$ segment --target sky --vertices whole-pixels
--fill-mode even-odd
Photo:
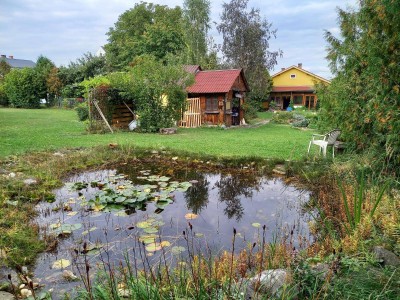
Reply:
[[[66,65],[80,57],[86,52],[96,53],[101,46],[107,43],[107,33],[117,20],[119,15],[141,1],[107,0],[0,0],[0,54],[35,61],[42,55],[52,60],[57,66]],[[332,77],[328,64],[325,58],[327,44],[324,39],[324,30],[330,31],[336,35],[339,33],[337,21],[337,7],[343,8],[354,7],[358,0],[250,0],[247,7],[260,9],[260,14],[272,24],[272,28],[277,29],[277,38],[270,40],[270,51],[283,50],[283,56],[278,59],[278,63],[270,73],[274,74],[284,68],[301,63],[306,70],[328,79]],[[213,22],[219,22],[219,17],[222,11],[222,4],[230,0],[211,1],[211,18]],[[154,0],[149,0],[145,2],[167,5],[171,7],[182,6],[183,0],[164,1]],[[214,25],[210,32],[217,43],[221,43],[222,39]]]

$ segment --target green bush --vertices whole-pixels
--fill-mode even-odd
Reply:
[[[0,84],[0,106],[7,106],[9,105],[9,101],[6,93],[4,89],[4,85],[2,84]]]
[[[283,111],[276,111],[273,116],[271,120],[272,123],[283,124],[288,124],[292,122],[293,118],[293,112]]]
[[[38,93],[40,90],[40,83],[37,77],[35,70],[31,68],[26,68],[22,69],[15,69],[6,75],[4,81],[4,89],[11,105],[15,107],[22,108],[40,108],[40,101],[41,97]]]
[[[295,114],[293,115],[293,119],[292,126],[295,127],[308,127],[309,123],[309,122],[304,115],[299,114]]]
[[[88,105],[85,101],[84,103],[78,104],[75,108],[76,111],[78,116],[79,121],[84,121],[88,119],[89,117],[89,112]]]

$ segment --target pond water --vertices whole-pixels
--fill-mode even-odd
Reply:
[[[61,295],[81,282],[67,282],[61,275],[63,269],[70,270],[79,275],[79,254],[86,253],[85,258],[93,270],[95,265],[105,261],[116,266],[127,258],[141,269],[145,260],[152,264],[158,263],[162,254],[171,264],[188,255],[188,247],[187,236],[195,245],[195,251],[210,251],[215,254],[232,248],[233,227],[237,232],[235,249],[243,249],[254,243],[260,244],[263,233],[262,226],[266,226],[265,236],[267,242],[293,238],[291,242],[297,249],[312,240],[307,227],[310,216],[302,211],[302,205],[309,200],[309,193],[286,184],[279,178],[270,179],[250,173],[203,173],[196,170],[185,170],[181,172],[164,170],[160,171],[157,166],[144,168],[139,166],[133,169],[128,167],[115,169],[81,173],[67,179],[68,184],[55,191],[56,201],[52,203],[40,203],[37,207],[39,214],[37,221],[42,229],[42,235],[55,233],[60,236],[59,243],[54,251],[42,254],[37,261],[34,273],[36,279],[46,286],[46,290],[53,289],[53,299],[61,299]],[[148,192],[159,200],[166,195],[159,190],[168,190],[168,198],[161,207],[154,199],[134,208],[124,209],[112,205],[103,207],[89,200],[104,197],[105,191],[103,184],[117,191],[135,189]],[[118,202],[122,202],[124,198],[113,198]]]

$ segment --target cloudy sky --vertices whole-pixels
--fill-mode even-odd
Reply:
[[[44,55],[53,61],[57,66],[67,65],[70,61],[74,61],[84,53],[89,52],[95,53],[99,48],[107,42],[106,32],[114,25],[120,14],[131,8],[141,1],[107,0],[0,0],[0,54],[36,61],[39,55]],[[354,6],[358,0],[250,0],[248,6],[260,9],[261,14],[278,29],[277,38],[270,40],[270,50],[283,50],[283,57],[279,59],[278,64],[271,73],[277,73],[281,68],[303,63],[304,69],[330,79],[331,75],[325,57],[326,44],[323,35],[325,29],[337,34],[337,7],[345,8]],[[212,18],[213,22],[219,22],[219,16],[222,10],[222,4],[230,0],[211,1]],[[167,5],[171,7],[182,6],[183,0],[164,1],[154,0],[148,2]],[[221,38],[215,28],[211,32],[216,42],[221,42]]]

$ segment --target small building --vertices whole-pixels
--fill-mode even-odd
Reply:
[[[213,125],[224,125],[228,126],[235,125],[239,125],[244,116],[243,105],[246,94],[249,90],[249,88],[242,69],[216,70],[202,71],[200,66],[186,66],[187,71],[195,74],[195,83],[187,88],[188,96],[188,102],[187,109],[183,115],[181,126],[190,127],[196,127],[204,124]]]
[[[13,69],[21,69],[26,67],[30,68],[34,68],[36,65],[33,61],[29,60],[21,59],[17,59],[15,58],[11,55],[7,57],[7,56],[2,54],[0,57],[0,61],[4,61]]]
[[[301,62],[296,66],[292,66],[288,68],[282,68],[282,70],[272,76],[273,86],[268,102],[274,101],[278,109],[285,110],[289,105],[292,99],[294,106],[303,106],[309,109],[316,109],[318,99],[316,94],[315,87],[318,83],[330,84],[330,81],[324,78],[303,69]]]

